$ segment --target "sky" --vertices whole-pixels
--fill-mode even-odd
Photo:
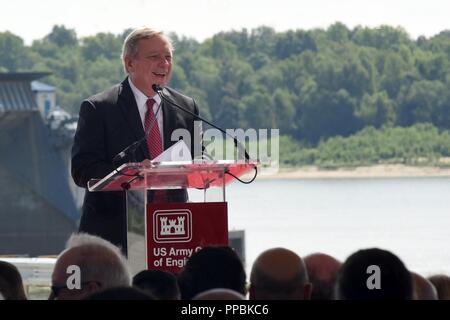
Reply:
[[[303,29],[326,28],[338,20],[351,28],[358,26],[377,27],[381,25],[402,26],[414,39],[422,35],[429,37],[450,28],[450,0],[158,0],[30,0],[0,0],[0,32],[9,31],[19,36],[29,45],[33,40],[42,38],[49,33],[55,24],[74,29],[79,37],[94,35],[99,32],[121,33],[126,29],[145,25],[168,32],[172,32],[202,41],[221,31],[240,30],[244,28],[251,29],[263,25],[272,27],[277,31],[284,31],[290,29]]]

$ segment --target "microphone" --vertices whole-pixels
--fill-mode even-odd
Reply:
[[[145,132],[143,137],[140,139],[135,141],[120,152],[113,158],[113,165],[122,160],[126,157],[130,155],[134,156],[137,149],[142,143],[144,141],[146,141],[152,128],[157,120],[157,116],[161,108],[162,103],[160,103],[155,114],[155,116]],[[146,112],[153,112],[153,110],[149,110]],[[137,161],[133,160],[131,160],[135,162]]]
[[[196,114],[189,110],[188,110],[172,101],[165,96],[162,91],[163,91],[161,87],[157,84],[152,84],[152,88],[160,97],[162,101],[165,101],[197,119],[208,124],[209,125],[213,127],[232,138],[234,142],[235,148],[239,151],[243,152],[245,157],[245,162],[249,162],[250,158],[245,148],[237,139],[237,138],[228,133],[223,129]]]
[[[120,161],[130,154],[134,154],[137,148],[139,147],[143,140],[145,140],[146,136],[145,134],[144,137],[134,142],[116,155],[113,159],[113,164],[114,164]]]

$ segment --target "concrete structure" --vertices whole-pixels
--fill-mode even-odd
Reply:
[[[43,120],[31,88],[31,82],[49,74],[47,73],[0,73],[0,230],[0,255],[22,255],[33,256],[58,254],[63,248],[66,240],[71,232],[76,231],[79,215],[70,185],[70,178],[68,174],[68,160],[66,159],[71,143],[71,138],[67,139],[67,143],[57,146],[52,143],[52,138],[55,134]]]

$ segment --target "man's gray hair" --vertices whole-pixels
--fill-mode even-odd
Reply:
[[[129,56],[130,57],[136,57],[138,50],[138,44],[140,40],[145,39],[150,39],[155,36],[159,36],[163,38],[168,42],[173,52],[173,44],[170,38],[161,31],[160,31],[146,27],[142,27],[134,30],[126,37],[123,44],[121,57],[125,73],[127,74],[128,72],[126,68],[125,61],[125,57]]]
[[[131,275],[126,258],[124,257],[119,248],[106,240],[96,236],[85,233],[78,233],[71,235],[66,245],[66,250],[76,250],[78,259],[76,263],[80,268],[82,277],[81,281],[97,281],[101,283],[103,289],[121,286],[131,286]]]

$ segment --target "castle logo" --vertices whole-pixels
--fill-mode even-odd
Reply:
[[[158,210],[153,213],[153,233],[155,243],[170,242],[189,242],[192,238],[192,214],[190,210],[184,209],[177,210]]]

